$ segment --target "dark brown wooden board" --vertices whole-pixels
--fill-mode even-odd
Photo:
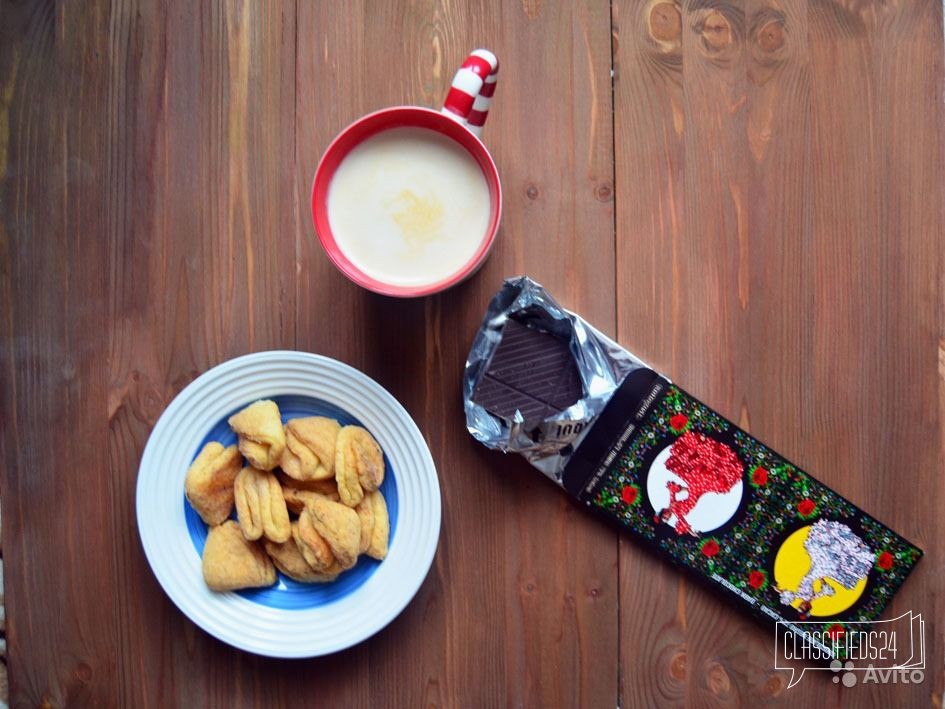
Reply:
[[[747,0],[743,2],[616,2],[614,16],[616,44],[615,123],[619,340],[683,386],[922,547],[927,555],[887,612],[889,618],[911,609],[932,621],[926,625],[928,663],[923,684],[843,687],[821,673],[787,690],[787,675],[773,671],[773,634],[732,613],[725,603],[666,568],[658,568],[630,542],[621,541],[621,705],[756,706],[770,701],[797,706],[939,706],[942,689],[942,494],[942,310],[943,206],[942,14],[936,4]]]
[[[2,2],[0,14],[0,437],[8,653],[14,706],[276,705],[628,706],[851,703],[926,705],[943,690],[941,519],[945,339],[943,303],[943,50],[940,4],[772,0],[683,4],[625,1],[470,3],[146,2],[94,0],[86,3]],[[526,273],[545,284],[562,302],[925,549],[928,554],[892,609],[921,611],[927,622],[929,667],[923,685],[843,690],[817,675],[790,690],[774,666],[771,635],[581,511],[523,461],[483,450],[465,433],[460,390],[463,361],[485,306],[503,278]],[[443,527],[434,567],[411,606],[377,637],[332,657],[287,663],[228,648],[190,623],[164,595],[145,562],[135,526],[134,489],[140,454],[161,410],[195,376],[232,356],[273,348],[293,348],[333,356],[366,371],[405,404],[431,446],[443,493]],[[362,292],[334,270],[314,239],[309,210],[311,178],[330,138],[360,114],[395,103],[439,106],[458,63],[476,46],[489,46],[501,59],[500,83],[484,136],[504,181],[504,218],[493,256],[473,279],[439,296],[403,302]]]

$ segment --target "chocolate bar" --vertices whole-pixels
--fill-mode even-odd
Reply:
[[[464,387],[467,427],[475,438],[490,448],[521,454],[588,508],[626,531],[656,552],[691,573],[758,618],[778,621],[832,657],[843,659],[854,645],[839,639],[858,637],[864,622],[876,620],[921,557],[920,549],[698,400],[559,304],[536,282],[523,278],[509,280],[490,305],[467,360]]]
[[[484,374],[477,384],[472,398],[492,414],[505,418],[543,419],[552,414],[561,412],[577,401],[583,393],[577,369],[566,339],[528,327],[511,318],[504,325],[501,342],[495,351]]]

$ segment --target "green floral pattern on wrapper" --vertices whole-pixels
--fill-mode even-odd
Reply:
[[[669,386],[604,474],[591,497],[591,504],[617,518],[621,524],[651,543],[676,562],[733,589],[759,613],[762,605],[788,621],[798,619],[780,600],[773,576],[773,562],[779,544],[792,532],[819,519],[837,520],[851,527],[876,555],[864,593],[854,606],[836,617],[825,618],[821,630],[838,638],[863,627],[857,623],[876,619],[922,554],[907,541],[725,419],[674,386]],[[744,465],[744,504],[732,521],[718,530],[697,536],[667,532],[669,526],[659,524],[646,497],[648,466],[658,451],[689,430],[713,437],[724,436]]]

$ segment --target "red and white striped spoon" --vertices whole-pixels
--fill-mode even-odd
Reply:
[[[441,112],[464,125],[477,137],[481,137],[482,133],[496,85],[499,66],[497,58],[491,51],[484,49],[475,49],[466,59],[454,77]]]

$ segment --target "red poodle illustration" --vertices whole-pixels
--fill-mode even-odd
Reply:
[[[743,465],[731,448],[724,444],[702,434],[689,431],[682,435],[672,446],[670,455],[666,462],[666,468],[683,480],[684,485],[672,480],[666,483],[670,496],[669,506],[658,513],[656,520],[668,523],[672,515],[676,517],[675,531],[679,534],[687,533],[698,536],[686,519],[686,515],[693,510],[700,498],[707,493],[727,493],[742,479]],[[681,499],[677,496],[682,492],[688,493]]]

